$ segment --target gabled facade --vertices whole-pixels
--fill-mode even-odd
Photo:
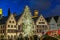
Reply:
[[[19,36],[20,33],[22,33],[23,34],[23,27],[22,27],[22,24],[23,22],[22,21],[23,19],[22,19],[24,15],[24,13],[28,12],[27,13],[29,13],[28,11],[30,11],[25,9],[26,12],[23,13],[23,14],[18,17],[18,18],[15,18],[15,16],[13,14],[10,14],[10,10],[8,10],[9,12],[8,12],[8,15],[7,18],[4,17],[4,19],[0,20],[0,23],[1,25],[0,25],[0,35],[4,35],[8,40],[9,38],[14,38],[15,39],[17,36]],[[57,30],[57,28],[60,29],[60,16],[56,24],[56,22],[55,19],[52,17],[52,19],[48,22],[45,20],[45,18],[43,17],[43,15],[40,15],[39,18],[38,18],[38,11],[35,12],[34,16],[31,17],[34,19],[36,17],[37,21],[35,20],[32,23],[35,24],[33,28],[35,28],[36,30],[33,31],[34,32],[34,36],[36,34],[36,35],[42,36],[43,34],[45,34],[46,32],[48,32],[48,31],[52,31],[52,36],[53,34],[56,34],[57,31],[54,30]],[[5,21],[1,21],[5,19]],[[17,21],[16,19],[18,19]],[[52,31],[53,29],[54,31]],[[50,19],[50,18],[48,20]],[[34,23],[34,22],[36,22]],[[37,18],[38,18],[38,19]],[[6,21],[7,20],[7,21]],[[26,22],[27,23],[27,22]],[[60,32],[60,31],[59,32]]]
[[[60,16],[57,21],[57,29],[60,30]]]
[[[49,29],[52,30],[57,30],[57,24],[54,18],[52,17],[49,23],[49,27],[50,25]]]
[[[40,15],[40,16],[36,22],[36,28],[37,34],[43,33],[42,34],[46,33],[49,29],[49,27],[47,23],[47,22],[43,16],[44,15]]]
[[[17,22],[17,35],[18,37],[21,32],[22,34],[23,29],[22,31],[23,27],[22,29],[22,19],[24,14],[22,14],[21,17],[20,16]]]
[[[8,39],[11,38],[16,38],[16,22],[13,14],[10,14],[10,15],[6,23],[6,36]]]

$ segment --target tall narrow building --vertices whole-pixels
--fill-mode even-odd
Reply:
[[[6,26],[6,35],[7,39],[14,38],[15,40],[16,36],[16,21],[13,14],[10,14],[9,18],[7,19]]]
[[[10,16],[10,8],[8,8],[8,16]]]
[[[49,23],[50,27],[49,26],[50,30],[57,30],[57,24],[54,18],[52,17]]]
[[[39,33],[44,34],[49,30],[49,26],[48,26],[47,22],[43,16],[44,15],[39,15],[41,16],[37,19],[36,24],[37,25],[36,28],[37,34],[39,35],[41,34]]]

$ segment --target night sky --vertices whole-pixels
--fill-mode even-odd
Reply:
[[[55,16],[59,15],[57,16],[60,16],[60,0],[0,0],[0,9],[1,7],[3,11],[3,15],[6,16],[7,16],[8,10],[9,7],[11,11],[11,13],[16,12],[17,14],[18,15],[22,13],[24,9],[24,8],[27,4],[29,6],[32,13],[33,15],[33,11],[36,9],[39,10],[39,14],[42,14],[46,17]]]

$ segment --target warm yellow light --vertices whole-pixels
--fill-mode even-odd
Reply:
[[[34,12],[34,16],[38,16],[38,10],[35,10]]]
[[[0,9],[0,16],[2,13],[2,9]]]

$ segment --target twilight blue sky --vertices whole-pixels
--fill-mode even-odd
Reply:
[[[30,8],[33,15],[33,10],[37,9],[38,11],[39,9],[39,14],[43,13],[42,14],[46,17],[55,16],[59,15],[57,16],[60,16],[60,0],[0,0],[0,9],[1,7],[3,11],[3,15],[6,16],[7,16],[7,12],[9,7],[11,11],[11,13],[16,12],[17,14],[21,14],[23,12],[25,5],[28,5]]]

